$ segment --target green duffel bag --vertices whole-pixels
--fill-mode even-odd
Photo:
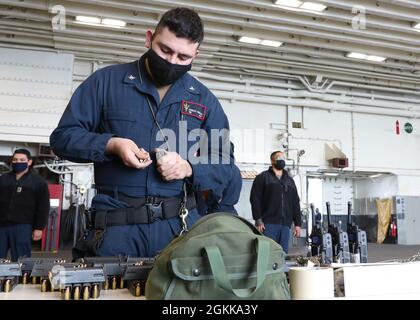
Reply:
[[[285,254],[281,246],[271,239],[262,235],[254,225],[245,219],[234,215],[222,213],[214,213],[201,218],[187,233],[174,239],[157,257],[155,264],[148,277],[146,284],[146,299],[155,300],[167,299],[184,300],[189,299],[222,300],[231,299],[235,300],[246,299],[281,300],[290,299],[289,286],[283,269]]]

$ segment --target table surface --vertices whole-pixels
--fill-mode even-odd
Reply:
[[[34,285],[30,284],[22,285],[24,284],[18,284],[11,292],[5,293],[0,291],[0,300],[62,300],[60,291],[50,292],[41,292],[41,286],[38,284]],[[138,297],[133,296],[127,288],[123,289],[107,290],[100,290],[100,295],[98,299],[89,299],[92,300],[143,300],[146,298],[144,296]]]

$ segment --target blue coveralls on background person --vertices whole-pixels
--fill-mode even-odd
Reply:
[[[119,195],[136,198],[145,197],[182,197],[183,180],[167,181],[163,180],[154,163],[142,170],[126,167],[117,156],[106,154],[105,150],[108,140],[114,136],[131,139],[139,146],[150,152],[164,144],[162,140],[157,141],[158,129],[155,123],[146,98],[148,98],[161,128],[172,129],[179,139],[180,119],[187,122],[188,132],[194,129],[203,128],[210,133],[210,129],[229,129],[228,120],[218,100],[204,85],[187,73],[173,83],[160,105],[158,92],[148,73],[145,69],[143,56],[139,61],[107,67],[97,71],[81,84],[75,92],[60,121],[50,138],[51,145],[58,156],[76,162],[94,162],[96,187],[99,193],[92,202],[93,207],[99,209],[109,209],[127,206],[125,202],[119,200]],[[147,224],[137,224],[108,227],[105,231],[103,241],[97,253],[101,256],[127,255],[132,256],[153,256],[167,245],[181,230],[179,217],[174,217]],[[230,176],[231,164],[223,164],[220,158],[220,164],[192,164],[193,176],[188,179],[194,190],[201,190],[201,184],[210,185],[216,189],[226,184],[225,177]],[[187,220],[189,227],[200,217],[195,209],[189,212]],[[188,150],[193,144],[197,141],[188,141]],[[192,114],[186,111],[192,109]]]

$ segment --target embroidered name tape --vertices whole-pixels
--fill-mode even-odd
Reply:
[[[191,116],[201,120],[202,121],[205,119],[207,107],[203,105],[193,102],[183,100],[182,103],[182,108],[181,112],[182,114]]]

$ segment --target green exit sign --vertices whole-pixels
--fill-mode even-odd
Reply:
[[[404,125],[404,129],[406,133],[410,133],[409,134],[413,132],[413,127],[411,123],[405,123]]]

